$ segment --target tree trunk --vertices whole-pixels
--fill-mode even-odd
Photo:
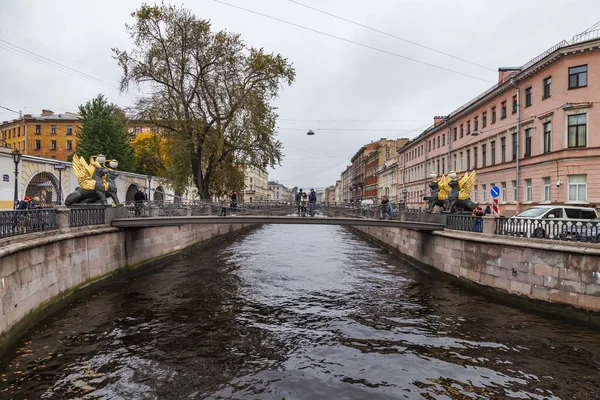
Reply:
[[[204,200],[210,199],[209,188],[209,182],[203,174],[202,171],[202,150],[198,149],[197,151],[190,154],[191,158],[192,169],[194,181],[198,191],[200,198]]]

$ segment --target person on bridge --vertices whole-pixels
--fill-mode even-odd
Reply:
[[[308,202],[308,196],[306,192],[303,192],[302,194],[301,207],[301,216],[303,216],[303,218],[306,214]]]
[[[392,208],[391,203],[389,199],[385,194],[381,198],[381,214],[380,219],[384,220],[385,219],[392,219]]]
[[[491,213],[490,205],[487,205],[484,212],[486,215],[488,214],[492,214]]]
[[[300,188],[296,195],[295,200],[296,203],[298,216],[302,215],[301,214],[301,207],[302,197],[303,193],[301,188]]]
[[[310,189],[309,202],[309,212],[310,216],[314,216],[315,215],[316,203],[317,199],[316,192],[313,190],[315,189]]]
[[[482,216],[483,217],[484,216],[484,212],[480,206],[478,206],[472,211],[472,216],[475,217],[473,229],[473,231],[478,232],[482,232],[483,224]]]
[[[232,191],[231,194],[231,201],[230,206],[232,215],[235,212],[237,208],[237,193],[236,191]]]
[[[139,186],[137,191],[134,195],[135,207],[134,205],[135,215],[137,217],[141,217],[143,207],[143,203],[146,199],[146,196],[144,192],[144,188]]]
[[[224,192],[221,199],[221,211],[220,216],[227,216],[227,209],[229,205],[229,201],[228,200],[229,196],[227,192]]]

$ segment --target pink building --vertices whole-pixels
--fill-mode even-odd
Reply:
[[[495,185],[501,189],[500,199],[500,214],[509,216],[535,204],[555,204],[600,205],[600,134],[595,130],[600,128],[600,40],[597,34],[593,40],[583,40],[575,37],[571,43],[563,41],[519,68],[499,68],[499,82],[493,87],[447,116],[435,117],[433,125],[398,151],[400,169],[398,191],[406,190],[408,206],[423,206],[423,196],[427,194],[431,171],[443,174],[453,171],[477,170],[477,184],[471,196],[473,201],[485,204],[491,203],[490,188]]]

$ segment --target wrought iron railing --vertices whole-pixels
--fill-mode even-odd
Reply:
[[[96,225],[100,225],[105,224],[105,207],[87,207],[83,208],[71,208],[69,214],[69,227],[76,227]]]
[[[564,220],[516,218],[513,217],[509,218],[498,218],[496,221],[496,234],[507,236],[534,238],[559,240],[591,242],[600,242],[600,223],[595,220],[590,221]]]
[[[476,232],[483,232],[483,218],[470,215],[448,214],[446,217],[446,227],[447,229],[463,231]]]
[[[5,237],[41,231],[57,230],[56,215],[56,210],[52,209],[34,209],[30,210],[0,211],[0,237]]]
[[[138,218],[161,217],[190,216],[217,216],[221,215],[228,216],[265,215],[271,215],[272,213],[293,212],[296,207],[290,202],[256,202],[240,204],[210,202],[206,201],[184,202],[147,202],[149,201],[137,202],[131,202],[123,203],[117,210],[117,218]]]

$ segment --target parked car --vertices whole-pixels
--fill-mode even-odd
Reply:
[[[510,234],[541,238],[562,238],[568,236],[569,232],[578,232],[578,229],[591,220],[598,217],[594,208],[568,206],[535,206],[524,211],[514,216],[503,222],[503,230],[505,234]]]

